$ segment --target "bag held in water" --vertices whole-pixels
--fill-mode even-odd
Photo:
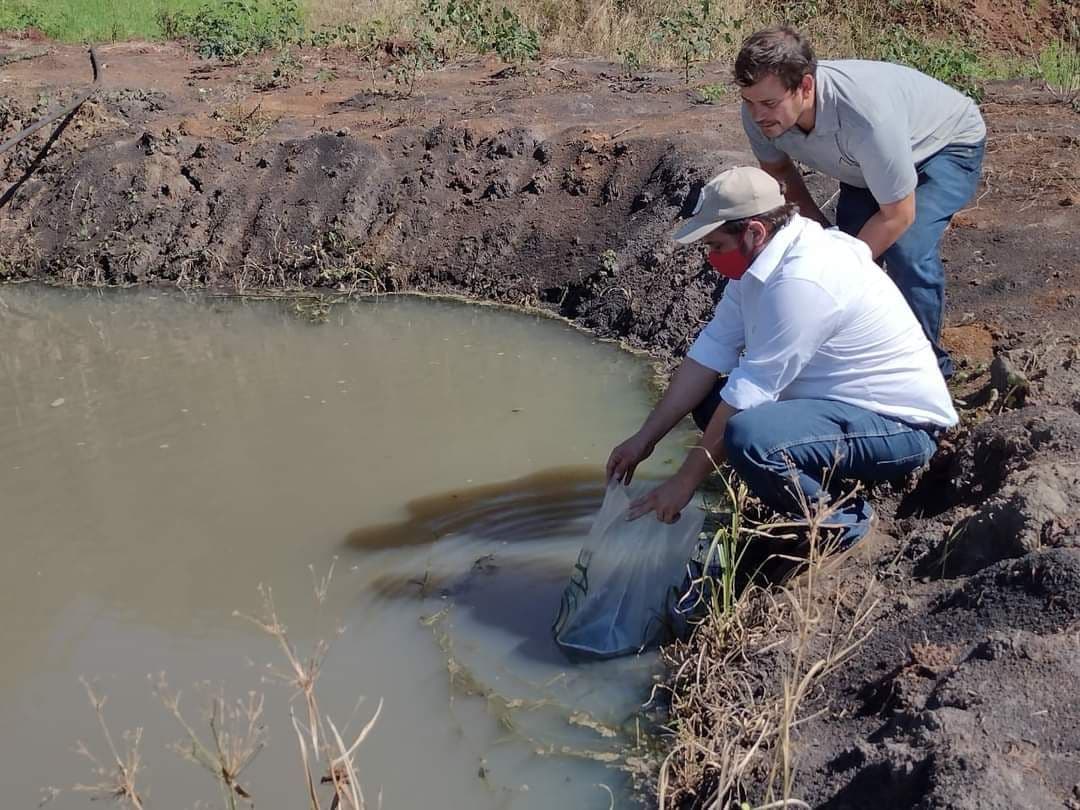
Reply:
[[[684,577],[687,562],[703,524],[705,512],[694,506],[687,506],[675,524],[663,524],[651,513],[633,521],[627,521],[630,502],[648,492],[656,484],[644,483],[625,486],[614,482],[608,486],[602,506],[594,521],[564,593],[553,628],[556,642],[569,653],[596,658],[606,658],[635,653],[664,642],[670,635],[668,615]]]

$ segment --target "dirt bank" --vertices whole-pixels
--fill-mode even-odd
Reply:
[[[733,99],[708,105],[670,73],[620,77],[618,67],[593,61],[555,59],[525,74],[480,60],[425,75],[415,95],[404,99],[348,53],[303,52],[301,74],[276,87],[267,62],[226,66],[200,61],[176,46],[129,45],[102,47],[106,86],[41,156],[44,135],[1,157],[0,277],[82,284],[156,283],[241,289],[446,292],[556,311],[584,327],[667,357],[681,355],[710,312],[718,293],[699,251],[674,248],[667,233],[701,181],[724,167],[750,161]],[[1075,699],[1080,608],[1080,466],[1080,355],[1076,341],[1080,266],[1080,114],[1043,89],[1017,84],[992,87],[983,107],[990,129],[985,186],[946,237],[944,249],[950,280],[947,340],[964,364],[957,387],[966,418],[915,489],[879,492],[890,538],[867,565],[886,582],[874,635],[852,662],[832,677],[824,699],[830,710],[799,728],[798,796],[820,807],[1080,807],[1080,717]],[[10,135],[89,81],[85,54],[77,48],[49,46],[44,54],[5,65],[0,88],[0,135]],[[999,365],[996,391],[986,367],[995,354],[1008,359],[1013,376]],[[27,43],[7,42],[0,53],[26,53]],[[815,176],[811,184],[825,198],[834,189]],[[722,81],[717,69],[702,81]]]

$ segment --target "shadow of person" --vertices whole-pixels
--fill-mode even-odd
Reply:
[[[458,611],[477,623],[510,635],[518,640],[513,649],[513,653],[538,663],[564,668],[570,661],[554,641],[551,625],[557,614],[562,593],[567,583],[572,561],[516,557],[491,571],[474,570],[453,587],[450,598]]]

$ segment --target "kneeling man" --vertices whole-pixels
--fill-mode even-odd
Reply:
[[[662,398],[639,431],[613,449],[607,464],[607,477],[629,483],[638,464],[650,455],[656,443],[691,412],[704,433],[700,447],[691,450],[677,473],[632,505],[631,519],[653,511],[661,521],[673,522],[714,467],[711,459],[727,461],[757,497],[778,513],[800,516],[799,491],[817,506],[840,494],[841,479],[872,481],[895,479],[924,465],[936,450],[936,434],[958,421],[930,343],[895,284],[874,262],[866,243],[803,217],[786,201],[776,180],[759,168],[741,167],[720,174],[703,188],[694,214],[674,235],[679,244],[705,241],[710,265],[729,281],[712,319],[695,341]],[[842,528],[841,545],[851,545],[868,531],[872,509],[863,497],[847,501],[829,522]]]

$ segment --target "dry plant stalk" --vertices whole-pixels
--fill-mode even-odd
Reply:
[[[210,732],[210,743],[205,743],[180,712],[180,691],[171,691],[162,671],[154,682],[154,692],[181,726],[187,737],[186,742],[174,744],[173,749],[188,761],[201,766],[211,773],[219,783],[226,810],[236,810],[239,799],[246,800],[253,807],[254,801],[249,790],[239,783],[241,775],[266,745],[266,729],[262,722],[264,698],[261,694],[249,692],[247,701],[226,702],[222,688],[210,696],[207,722]]]
[[[101,781],[92,785],[75,785],[74,790],[91,794],[91,799],[110,799],[133,810],[143,810],[144,804],[136,785],[136,779],[142,763],[139,747],[143,729],[138,728],[123,735],[127,747],[122,756],[105,721],[104,708],[106,698],[97,694],[86,679],[80,678],[97,716],[100,728],[109,750],[110,760],[107,764],[96,758],[82,741],[77,742],[76,751],[91,762],[95,774]]]
[[[874,578],[854,582],[836,575],[837,559],[828,557],[835,544],[827,532],[832,517],[856,496],[856,490],[820,508],[799,494],[810,549],[802,572],[780,587],[749,586],[729,610],[712,609],[687,642],[672,644],[662,652],[671,671],[666,689],[671,693],[671,749],[660,765],[658,792],[660,808],[677,807],[690,796],[712,810],[753,807],[750,798],[763,802],[755,809],[808,807],[792,795],[795,760],[794,730],[823,710],[822,680],[841,666],[868,637],[867,621],[876,606]],[[742,530],[749,536],[789,529],[793,523],[780,522]],[[709,795],[696,795],[704,785]]]
[[[319,778],[319,784],[332,784],[335,791],[329,810],[365,810],[366,802],[356,770],[355,755],[359,746],[369,734],[380,716],[383,704],[381,698],[373,715],[348,746],[330,717],[321,715],[315,688],[331,644],[327,639],[318,639],[307,658],[302,657],[288,637],[287,627],[279,620],[271,589],[260,584],[259,591],[262,602],[262,616],[253,616],[237,612],[233,614],[251,622],[276,641],[288,664],[285,670],[269,667],[272,677],[294,688],[293,699],[302,695],[307,713],[306,725],[291,712],[291,720],[298,742],[308,795],[310,810],[322,810],[314,774],[324,770],[319,763],[325,761],[325,773]],[[310,566],[316,601],[320,608],[325,604],[336,564],[336,557],[325,576],[320,578]],[[336,636],[344,631],[339,626]]]
[[[306,727],[290,709],[292,724],[298,739],[310,810],[322,810],[317,784],[331,784],[334,791],[329,810],[366,810],[366,802],[357,773],[355,758],[357,750],[373,729],[383,709],[382,699],[371,717],[349,745],[331,717],[321,715],[315,687],[331,643],[320,638],[307,658],[302,658],[288,638],[287,629],[278,617],[271,589],[259,585],[263,611],[259,618],[236,612],[276,640],[288,663],[288,670],[269,669],[273,677],[296,689],[290,701],[302,694],[309,719]],[[153,679],[153,690],[184,731],[187,739],[172,746],[182,757],[208,770],[220,784],[225,809],[235,810],[241,800],[254,807],[253,795],[238,780],[266,744],[267,733],[263,721],[264,696],[250,691],[246,700],[226,701],[222,688],[212,692],[208,708],[209,740],[205,740],[185,718],[180,707],[181,692],[171,690],[163,672]],[[93,785],[77,785],[74,790],[91,793],[93,799],[110,799],[131,810],[144,810],[143,800],[135,785],[142,762],[139,750],[142,728],[126,734],[127,748],[122,755],[104,719],[104,700],[82,679],[110,752],[110,761],[104,764],[80,741],[76,750],[90,760],[100,781]],[[325,605],[337,558],[322,578],[310,567],[316,601],[320,608]],[[48,787],[45,802],[54,798],[60,791]],[[314,773],[324,773],[317,782]],[[381,793],[376,806],[381,808]]]
[[[276,640],[288,664],[288,669],[282,670],[268,664],[268,669],[272,677],[294,688],[293,698],[303,695],[308,717],[307,733],[310,738],[312,749],[316,752],[321,750],[320,740],[326,740],[326,734],[319,712],[315,691],[315,687],[331,643],[324,639],[317,640],[308,658],[303,658],[288,638],[287,627],[279,620],[274,602],[272,588],[259,584],[258,589],[261,598],[263,611],[261,616],[254,616],[235,611],[234,616],[245,619]]]

